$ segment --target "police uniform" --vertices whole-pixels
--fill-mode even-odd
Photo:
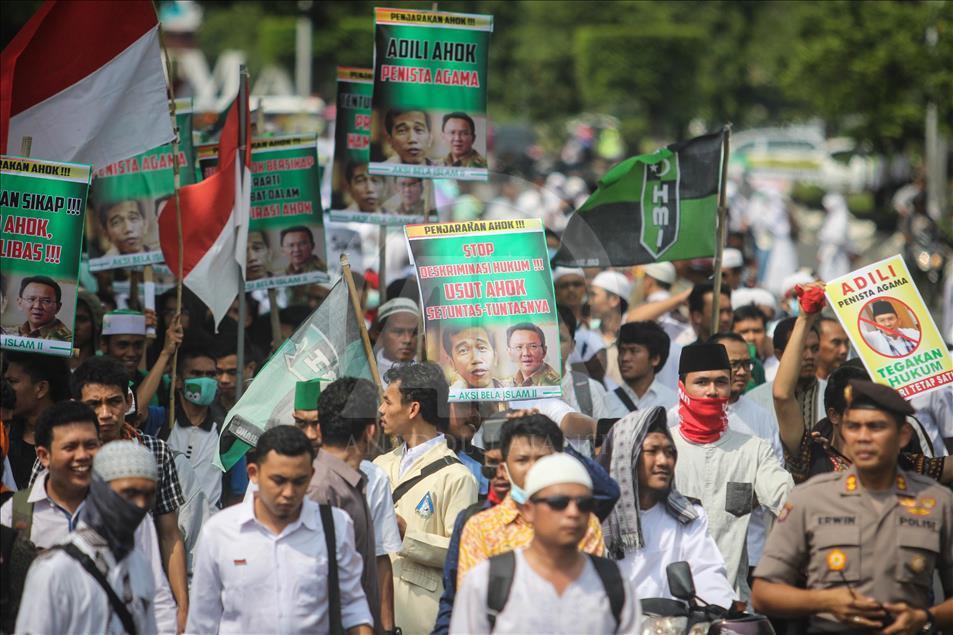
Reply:
[[[824,589],[849,585],[853,593],[871,597],[881,603],[905,602],[914,608],[929,608],[934,571],[938,572],[945,594],[953,594],[953,493],[929,478],[898,468],[892,489],[873,493],[866,491],[854,465],[844,471],[818,475],[793,490],[769,538],[754,577],[803,588]],[[906,415],[910,405],[891,389],[868,382],[851,381],[848,408],[872,408],[895,414]],[[842,632],[845,627],[828,614],[812,616],[809,632]]]
[[[53,321],[34,330],[28,322],[24,322],[18,329],[18,336],[38,339],[49,339],[63,341],[72,341],[72,332],[60,319],[54,319]]]

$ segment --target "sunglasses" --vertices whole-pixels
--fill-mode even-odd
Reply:
[[[500,467],[503,463],[489,463],[481,465],[481,472],[484,477],[488,479],[494,478],[498,472]]]
[[[587,496],[573,497],[561,495],[546,497],[534,497],[529,500],[535,503],[544,503],[555,511],[562,511],[566,509],[571,501],[574,501],[577,508],[581,513],[589,513],[594,510],[595,500],[593,496]]]

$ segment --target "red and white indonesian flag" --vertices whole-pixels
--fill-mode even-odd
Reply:
[[[47,0],[0,54],[0,149],[5,155],[18,153],[22,137],[32,137],[31,157],[104,166],[173,141],[173,136],[160,48],[157,17],[150,0],[128,0],[121,2],[77,0]]]
[[[221,321],[239,292],[245,273],[246,250],[251,194],[251,140],[247,98],[243,105],[236,98],[229,110],[219,143],[219,157],[217,171],[199,183],[181,188],[179,192],[184,250],[182,280],[212,311],[216,325]],[[179,249],[176,213],[177,204],[174,196],[168,199],[158,217],[161,249],[167,266],[178,276]],[[245,109],[246,141],[244,161],[239,160],[239,107]]]

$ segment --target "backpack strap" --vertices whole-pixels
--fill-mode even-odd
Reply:
[[[102,588],[106,594],[113,611],[117,614],[127,635],[136,635],[137,631],[134,620],[127,607],[117,595],[106,578],[89,556],[72,543],[67,543],[53,547],[53,549],[61,549],[80,564],[87,572]]]
[[[494,630],[497,617],[505,607],[510,593],[515,573],[515,555],[512,550],[489,558],[489,573],[487,593],[487,617],[490,627],[490,633]]]
[[[617,631],[621,622],[621,616],[625,601],[624,583],[617,563],[611,560],[589,554],[589,558],[594,566],[608,597],[612,614],[615,620]]]
[[[593,401],[588,376],[582,373],[571,371],[572,381],[577,402],[582,413],[591,417],[593,412]]]
[[[637,411],[638,409],[636,405],[625,391],[621,387],[617,387],[613,392],[620,400],[630,412]]]
[[[327,504],[320,504],[319,506],[328,557],[329,628],[330,635],[343,635],[344,631],[342,621],[342,614],[340,596],[338,566],[336,555],[336,537],[331,506]]]
[[[12,498],[12,518],[13,528],[24,535],[28,540],[31,539],[31,532],[32,528],[34,504],[28,500],[31,491],[29,488],[15,492]]]
[[[444,456],[425,466],[422,470],[420,474],[398,486],[392,493],[392,500],[395,505],[406,493],[421,481],[433,474],[449,466],[456,464],[463,464],[456,457],[448,456]]]

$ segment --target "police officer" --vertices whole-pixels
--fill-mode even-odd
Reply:
[[[793,490],[767,542],[761,562],[756,570],[752,600],[755,610],[777,617],[809,617],[809,633],[838,632],[865,633],[875,628],[889,634],[953,630],[953,494],[929,478],[897,468],[899,450],[909,441],[912,431],[904,420],[914,409],[892,389],[866,381],[852,380],[844,391],[847,405],[841,425],[842,439],[854,463],[848,470],[818,475]],[[938,572],[946,600],[931,607],[929,600],[934,571]]]

